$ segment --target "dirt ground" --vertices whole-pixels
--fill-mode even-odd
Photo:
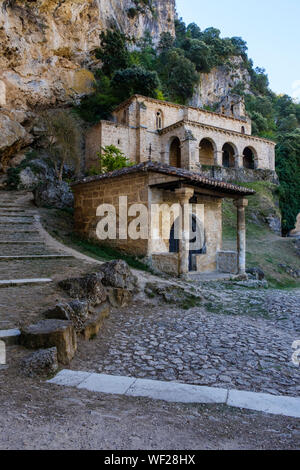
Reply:
[[[185,405],[173,404],[148,399],[106,395],[73,388],[62,387],[48,384],[40,380],[24,379],[20,376],[17,365],[20,357],[29,352],[12,346],[8,348],[8,362],[9,368],[0,370],[0,388],[1,392],[0,411],[0,449],[58,449],[137,450],[141,449],[188,450],[277,449],[298,450],[300,441],[300,420],[236,409],[224,406]]]
[[[7,366],[0,366],[0,449],[71,449],[136,450],[261,449],[298,449],[300,442],[300,420],[214,405],[208,406],[173,404],[141,398],[107,395],[49,384],[43,379],[31,379],[22,377],[19,365],[20,358],[31,353],[20,346],[9,346],[7,350]],[[218,375],[222,368],[230,369],[222,363],[224,357],[233,364],[239,363],[230,354],[240,354],[247,362],[243,369],[265,367],[267,372],[274,361],[272,345],[264,348],[263,355],[268,358],[263,365],[255,363],[262,360],[248,355],[249,345],[234,336],[234,325],[239,322],[250,324],[251,330],[248,340],[254,344],[257,330],[264,321],[269,321],[273,332],[272,319],[264,319],[264,309],[251,299],[242,302],[243,296],[225,292],[221,286],[219,291],[204,288],[206,308],[215,309],[207,311],[191,310],[187,313],[164,304],[143,308],[144,304],[139,303],[139,310],[125,309],[121,313],[114,309],[102,333],[97,340],[87,343],[80,341],[78,353],[71,365],[71,369],[94,370],[101,368],[108,373],[120,373],[125,371],[110,369],[128,366],[127,375],[144,373],[155,379],[161,361],[173,360],[175,365],[167,369],[169,377],[161,377],[165,380],[174,380],[171,374],[183,371],[184,376],[175,379],[192,383],[194,378],[188,376],[178,358],[154,337],[148,345],[155,357],[150,357],[143,350],[154,329],[152,315],[162,316],[157,327],[157,336],[176,333],[181,340],[172,340],[183,345],[183,353],[178,355],[187,360],[188,373],[199,374],[193,367],[199,363],[199,352],[192,350],[198,340],[214,348],[213,363],[207,364],[208,359],[203,357],[201,367],[209,368],[209,386],[231,378]],[[0,265],[0,279],[27,277],[52,277],[55,282],[44,286],[27,286],[2,289],[0,294],[0,329],[21,326],[42,318],[42,312],[66,295],[57,288],[56,282],[60,279],[96,270],[97,266],[79,259],[57,260],[10,262]],[[295,327],[299,317],[294,315],[298,297],[294,296],[282,302],[274,298],[271,310],[276,313],[279,308],[280,318],[274,317],[276,346],[285,371],[291,343],[290,332],[296,332]],[[294,369],[287,378],[273,367],[273,375],[280,378],[284,387],[292,385]],[[218,338],[205,338],[209,331],[214,332],[216,324],[222,329]],[[154,281],[149,274],[141,273],[139,282]],[[227,327],[231,336],[232,343],[223,344],[222,334],[228,337]],[[247,385],[247,377],[240,377],[239,369],[235,374],[243,379],[242,388]],[[199,320],[208,326],[202,331],[198,324]],[[121,358],[115,357],[114,343]],[[257,312],[254,317],[249,316],[249,310]],[[261,332],[265,342],[265,325]],[[202,385],[207,373],[199,379]],[[232,316],[232,320],[228,317],[227,306]],[[189,319],[188,329],[182,331]],[[243,316],[239,317],[242,304]],[[232,303],[233,296],[236,300],[236,305]],[[260,380],[265,381],[266,373]],[[194,323],[197,327],[195,337]],[[280,330],[277,323],[280,319]]]

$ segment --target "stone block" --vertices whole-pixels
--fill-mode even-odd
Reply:
[[[77,349],[77,345],[76,334],[71,321],[67,321],[52,319],[47,320],[43,320],[35,324],[33,324],[21,330],[20,343],[25,347],[29,349],[35,349],[55,347],[57,348],[58,361],[64,364],[68,364],[74,356]]]
[[[102,326],[104,319],[108,317],[110,312],[110,306],[106,303],[98,307],[91,309],[91,314],[88,319],[84,323],[84,327],[80,331],[80,335],[86,340],[92,339],[97,336]]]
[[[219,272],[236,274],[237,272],[237,252],[231,251],[219,251],[217,254],[217,271]]]
[[[0,340],[4,342],[7,345],[14,345],[19,343],[21,333],[19,329],[9,329],[7,330],[0,330]]]
[[[235,407],[259,411],[272,414],[288,416],[296,418],[300,418],[300,398],[298,397],[277,396],[268,394],[251,392],[234,390],[230,390],[228,396],[227,405]]]
[[[158,400],[163,400],[169,402],[192,403],[203,403],[207,404],[212,403],[225,403],[227,396],[227,390],[223,389],[207,387],[203,387],[186,384],[173,383],[173,382],[156,381],[145,379],[137,379],[133,385],[127,390],[126,395],[137,397],[147,397]]]
[[[20,368],[21,374],[29,377],[44,376],[49,376],[55,373],[58,369],[57,349],[54,347],[52,348],[39,350],[22,359],[20,362]]]
[[[87,301],[92,304],[98,305],[106,301],[107,293],[105,288],[101,282],[104,276],[102,272],[98,272],[79,278],[73,278],[64,280],[59,282],[59,286],[67,292],[72,297],[79,300]]]
[[[97,374],[92,374],[77,387],[80,389],[86,389],[93,392],[100,392],[110,394],[125,394],[129,387],[134,383],[136,379],[134,378],[118,376],[113,376],[102,374]]]
[[[123,307],[127,306],[131,303],[133,299],[133,292],[126,289],[109,287],[107,289],[108,295],[108,299],[110,303],[113,307]]]
[[[57,385],[61,385],[66,386],[75,387],[85,380],[86,379],[92,374],[88,372],[87,372],[68,370],[70,369],[64,369],[59,372],[55,377],[47,381],[49,383]]]

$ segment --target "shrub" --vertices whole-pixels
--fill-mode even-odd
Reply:
[[[98,167],[93,167],[88,174],[93,175],[101,174],[105,173],[124,168],[125,167],[129,167],[133,165],[125,155],[120,149],[113,145],[107,145],[109,146],[102,147],[100,151],[97,155],[98,159],[99,159],[99,163]]]

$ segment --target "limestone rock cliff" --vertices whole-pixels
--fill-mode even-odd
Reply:
[[[200,81],[195,90],[194,95],[190,103],[192,106],[199,107],[209,106],[210,107],[214,107],[219,103],[227,96],[232,93],[233,88],[241,82],[244,84],[246,93],[250,88],[250,76],[248,71],[242,67],[242,58],[238,57],[234,57],[225,65],[214,68],[209,74],[202,73],[200,77]]]
[[[11,156],[33,141],[32,124],[36,109],[72,103],[91,90],[93,79],[90,67],[97,65],[93,51],[99,44],[99,33],[114,24],[118,25],[126,34],[141,38],[147,29],[156,42],[162,31],[168,31],[174,34],[175,0],[152,0],[150,8],[147,2],[140,1],[138,10],[134,1],[130,0],[0,0],[0,129],[1,133],[0,146],[0,171],[5,169]],[[135,15],[129,14],[129,9],[134,9]]]

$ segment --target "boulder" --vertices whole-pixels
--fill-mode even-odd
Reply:
[[[281,219],[279,216],[273,215],[269,215],[271,216],[266,217],[266,221],[268,224],[271,231],[272,231],[279,236],[282,236],[282,228]]]
[[[20,368],[21,374],[26,376],[31,377],[41,376],[48,377],[54,374],[58,370],[58,366],[57,351],[56,346],[48,349],[41,349],[35,352],[24,358],[20,362]]]
[[[106,303],[94,308],[92,307],[90,311],[90,317],[85,321],[83,326],[79,333],[85,340],[89,340],[95,338],[99,332],[102,326],[104,319],[108,317],[110,312],[110,308],[108,303]]]
[[[57,181],[48,181],[44,183],[39,184],[34,190],[34,200],[35,204],[39,207],[50,207],[59,209],[68,208],[72,208],[74,204],[74,197],[69,185],[64,181]]]
[[[54,319],[47,319],[31,325],[21,330],[20,343],[25,347],[31,349],[36,349],[53,347],[57,348],[58,361],[64,364],[68,364],[74,356],[77,348],[76,334],[71,321],[67,321]]]
[[[80,278],[72,278],[60,281],[58,285],[64,290],[72,297],[78,300],[86,301],[93,306],[94,305],[98,305],[106,301],[107,297],[107,293],[106,289],[101,282],[103,278],[103,274],[101,272],[87,275]]]
[[[108,299],[110,303],[113,307],[123,307],[127,306],[132,302],[133,298],[133,292],[129,290],[120,288],[108,287],[107,286]]]
[[[8,116],[0,112],[0,131],[1,135],[0,144],[0,170],[5,171],[8,165],[8,162],[11,157],[23,147],[30,144],[32,142],[32,138],[27,132],[25,128],[19,123]]]
[[[71,318],[73,311],[69,304],[67,303],[60,303],[55,306],[55,307],[51,308],[44,312],[44,314],[45,318],[50,319],[71,320]]]
[[[234,281],[233,284],[246,288],[251,289],[267,289],[268,287],[269,286],[267,281],[265,280],[254,280],[248,279],[250,280],[238,281]]]
[[[100,328],[102,321],[101,321],[100,325],[97,314],[97,310],[90,306],[88,302],[78,300],[74,300],[68,303],[62,304],[64,303],[57,304],[54,308],[47,310],[44,314],[46,318],[56,318],[62,320],[70,320],[74,327],[76,332],[81,334],[86,330],[84,329],[90,330],[93,323],[97,323],[95,328],[92,327],[93,331],[94,332],[90,334],[97,334]],[[89,334],[83,334],[83,336],[89,336]],[[97,331],[97,324],[99,324],[99,327]]]
[[[116,260],[109,262],[105,263],[98,269],[103,275],[102,281],[103,285],[112,287],[117,288],[126,289],[134,292],[137,288],[137,278],[132,273],[128,265],[125,261],[121,260]]]
[[[260,268],[259,267],[255,267],[253,268],[248,268],[246,272],[248,274],[253,277],[251,278],[262,281],[261,280],[265,279],[265,275],[264,271]]]
[[[202,301],[202,296],[195,291],[191,291],[185,288],[178,286],[164,284],[162,285],[158,283],[147,283],[145,287],[145,291],[146,295],[150,298],[157,298],[169,304],[175,304],[179,307],[186,310],[197,306],[201,305]]]
[[[39,183],[39,179],[38,177],[29,166],[20,171],[19,175],[19,179],[18,190],[24,189],[27,190],[33,190]]]

